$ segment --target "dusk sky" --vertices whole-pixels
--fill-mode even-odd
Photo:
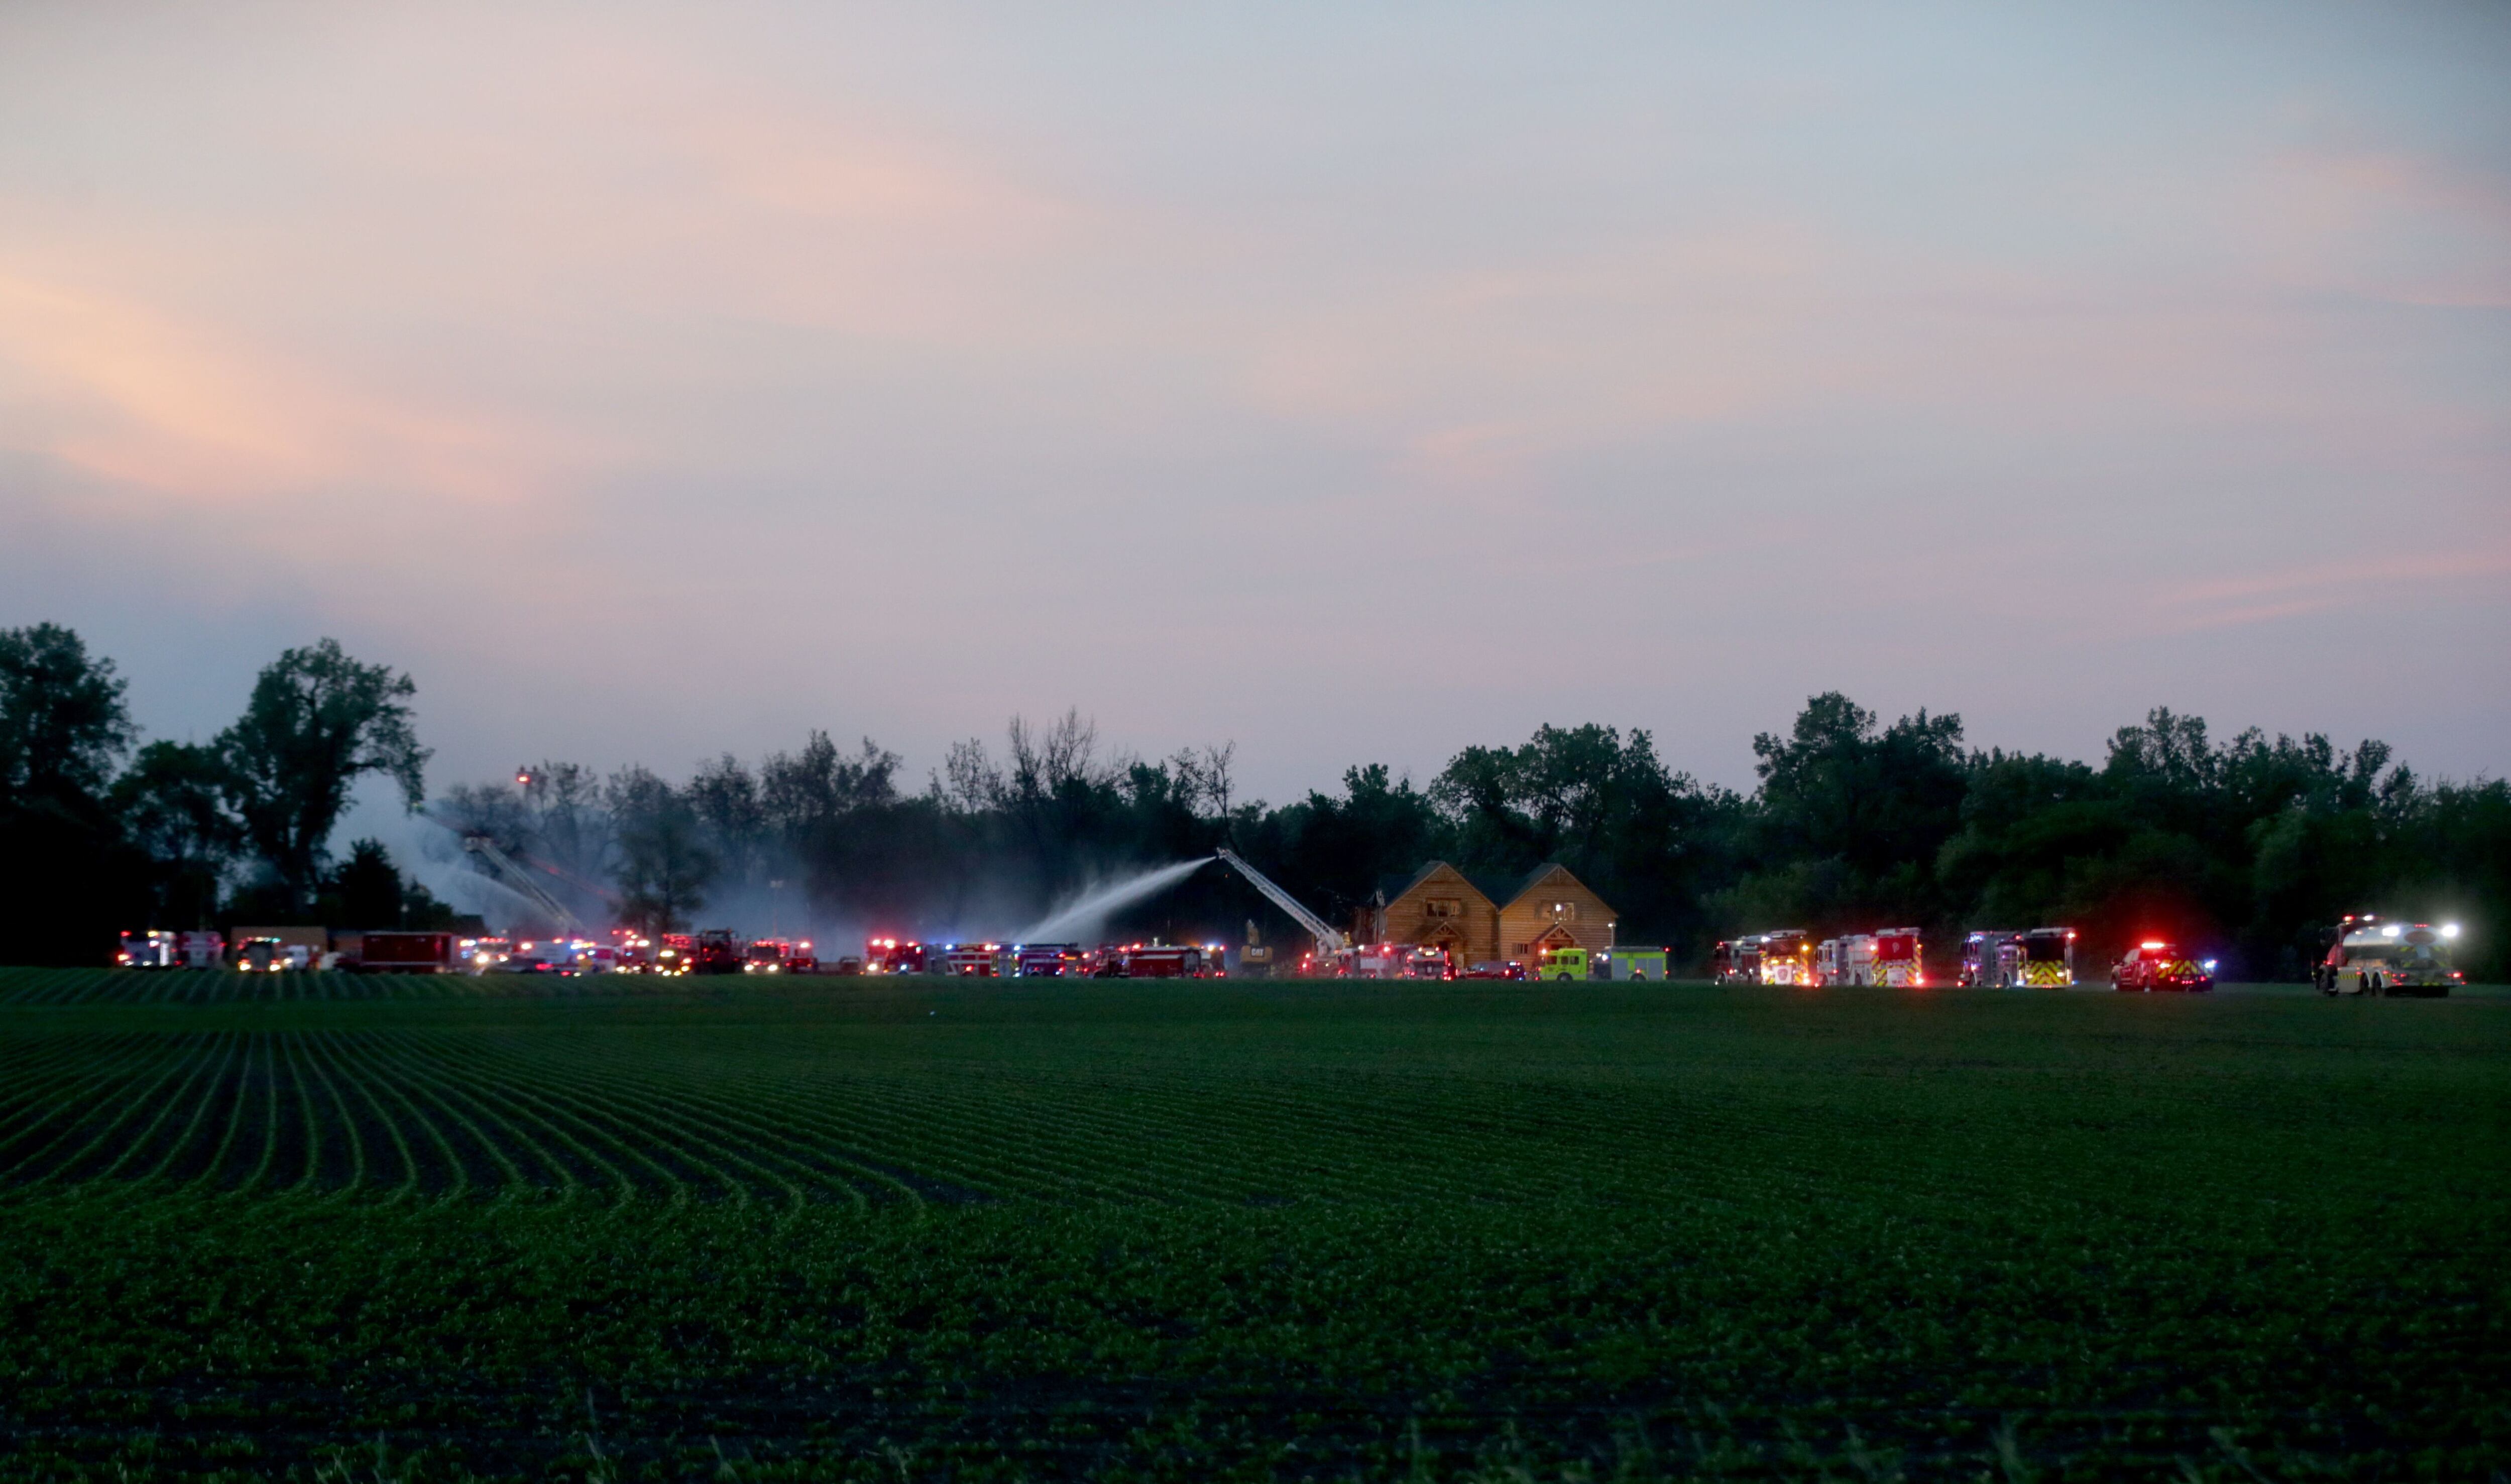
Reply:
[[[1749,787],[1752,738],[1834,687],[1883,713],[1958,711],[1973,742],[2099,760],[2108,732],[2160,703],[2236,727],[2384,737],[2425,774],[2501,776],[2511,755],[2511,6],[1426,7],[71,6],[0,9],[0,625],[63,621],[121,666],[149,735],[204,739],[235,715],[259,665],[323,634],[413,675],[437,788],[549,756],[683,774],[702,757],[871,734],[922,779],[951,740],[1078,705],[1110,742],[1150,754],[1234,738],[1244,796],[1282,801],[1371,760],[1427,780],[1456,749],[1587,721],[1649,728],[1672,765]]]

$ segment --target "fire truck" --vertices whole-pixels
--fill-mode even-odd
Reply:
[[[684,975],[692,971],[695,954],[695,940],[688,934],[666,933],[661,935],[653,951],[651,972],[667,975]]]
[[[1758,935],[1759,982],[1764,984],[1811,987],[1816,983],[1814,962],[1815,945],[1803,929],[1784,929]]]
[[[999,977],[1002,973],[1005,955],[1001,945],[990,943],[977,944],[948,944],[943,946],[940,972],[957,977]]]
[[[182,968],[184,961],[177,934],[167,929],[121,933],[115,961],[117,966],[135,969]]]
[[[2453,987],[2464,984],[2463,974],[2452,966],[2450,949],[2459,932],[2456,924],[2432,925],[2386,920],[2372,915],[2356,915],[2342,918],[2321,962],[2314,966],[2314,980],[2323,995],[2447,996]]]
[[[1735,940],[1719,942],[1713,950],[1712,965],[1714,982],[1720,984],[1753,984],[1760,982],[1761,957],[1760,941],[1758,937],[1746,937]]]
[[[1972,930],[1965,937],[1956,984],[1965,988],[2002,988],[2017,982],[2020,976],[2021,949],[2019,931],[2001,930]]]
[[[1014,951],[1014,974],[1019,977],[1082,977],[1086,956],[1077,944],[1061,943],[1016,945]]]
[[[1665,949],[1610,949],[1604,957],[1604,976],[1608,979],[1628,979],[1636,984],[1652,979],[1661,984],[1665,981]]]
[[[705,975],[741,973],[745,969],[745,957],[738,939],[729,928],[702,930],[695,936],[688,972]]]
[[[1874,936],[1873,984],[1891,988],[1924,988],[1926,984],[1923,967],[1920,930],[1915,927],[1880,928]]]
[[[1561,982],[1584,982],[1592,976],[1589,951],[1582,947],[1562,946],[1542,948],[1532,978],[1539,980]]]
[[[620,973],[653,972],[655,944],[652,939],[625,929],[613,929],[612,936],[616,952],[614,964]]]
[[[235,945],[235,969],[245,972],[281,972],[305,970],[312,966],[312,954],[304,944],[290,944],[274,934],[241,937]]]
[[[1828,986],[1872,987],[1882,982],[1876,964],[1876,938],[1871,934],[1851,934],[1827,941],[1817,948],[1817,983]]]
[[[1218,945],[1168,945],[1153,943],[1128,945],[1122,952],[1122,978],[1222,978],[1225,971],[1223,953]]]
[[[747,950],[742,967],[743,972],[753,974],[774,974],[786,972],[788,960],[793,956],[793,945],[786,940],[776,939],[754,940]]]
[[[1311,971],[1323,977],[1372,979],[1446,979],[1453,977],[1450,958],[1444,947],[1382,942],[1363,945]],[[1213,949],[1213,954],[1217,960],[1219,951]]]
[[[2021,934],[2022,965],[2021,984],[2027,988],[2064,989],[2075,984],[2074,948],[2077,932],[2073,928],[2042,927],[2028,930]]]
[[[455,959],[454,935],[442,932],[369,932],[364,935],[357,966],[361,972],[381,972],[434,974],[449,971]]]
[[[1392,943],[1358,944],[1327,971],[1327,977],[1370,979],[1390,979],[1402,976],[1404,948]]]
[[[923,974],[928,970],[928,949],[918,941],[890,938],[873,938],[867,941],[862,972],[867,975]]]
[[[2063,927],[2043,927],[2027,930],[1976,930],[1966,935],[1957,983],[1964,987],[2006,988],[2068,988],[2075,983],[2073,954],[2076,930]]]

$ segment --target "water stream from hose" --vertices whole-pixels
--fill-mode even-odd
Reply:
[[[1016,941],[1030,943],[1086,942],[1094,939],[1102,927],[1105,918],[1118,910],[1150,897],[1178,883],[1212,862],[1213,857],[1173,864],[1091,889],[1078,899],[1059,909],[1019,935]]]

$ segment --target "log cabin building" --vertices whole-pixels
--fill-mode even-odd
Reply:
[[[1612,909],[1564,867],[1549,862],[1516,881],[1475,880],[1445,861],[1431,861],[1410,879],[1389,879],[1362,909],[1355,926],[1355,941],[1444,947],[1456,966],[1510,960],[1533,966],[1547,947],[1578,947],[1600,952],[1613,947],[1616,917]]]

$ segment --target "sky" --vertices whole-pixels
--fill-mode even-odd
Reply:
[[[1741,6],[87,6],[21,0],[0,10],[0,625],[65,622],[119,665],[149,735],[203,740],[235,716],[259,666],[323,635],[412,676],[437,788],[552,757],[683,774],[702,758],[871,735],[922,779],[951,741],[1075,707],[1141,755],[1234,740],[1241,796],[1286,801],[1371,761],[1425,781],[1458,749],[1589,721],[1648,729],[1673,766],[1749,788],[1753,739],[1831,688],[1881,713],[1958,712],[1971,742],[2087,758],[2157,704],[2236,728],[2382,737],[2427,775],[2511,772],[2511,8],[2495,5]]]

